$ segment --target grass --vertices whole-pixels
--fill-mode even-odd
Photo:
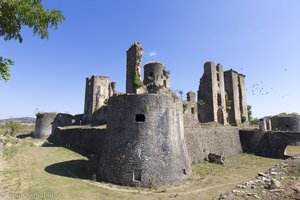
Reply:
[[[2,184],[8,192],[12,192],[22,194],[41,194],[50,195],[49,199],[62,199],[66,200],[77,199],[131,199],[135,200],[146,199],[212,199],[231,189],[237,184],[253,177],[259,172],[265,171],[276,163],[282,162],[283,160],[258,157],[253,155],[240,155],[228,157],[225,165],[212,164],[207,162],[193,163],[193,175],[187,182],[180,184],[174,184],[170,186],[156,187],[150,189],[122,187],[107,183],[101,183],[93,181],[92,173],[95,171],[89,167],[90,162],[84,157],[70,150],[60,147],[39,147],[34,145],[38,140],[27,138],[12,143],[13,145],[4,149],[4,157],[6,161],[6,169],[0,169],[0,173],[4,175],[4,180]]]
[[[300,155],[300,150],[299,146],[287,146],[285,151],[285,155],[290,156]]]

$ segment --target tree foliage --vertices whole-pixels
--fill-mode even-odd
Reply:
[[[49,35],[48,29],[51,28],[57,29],[59,24],[65,19],[61,12],[57,10],[48,10],[44,8],[42,4],[42,0],[0,0],[0,36],[4,38],[4,40],[18,40],[21,44],[23,40],[21,33],[21,29],[25,26],[31,28],[33,31],[33,33],[42,39],[48,39]],[[12,60],[0,57],[0,79],[8,80],[10,78],[9,67],[14,64]]]
[[[10,76],[10,71],[9,66],[15,65],[14,64],[14,62],[12,60],[8,59],[6,59],[0,56],[0,81],[1,79],[5,80],[9,80]]]

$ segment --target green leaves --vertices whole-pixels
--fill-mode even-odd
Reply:
[[[45,10],[40,0],[0,0],[0,36],[5,38],[3,40],[18,40],[21,44],[23,40],[21,34],[21,30],[22,26],[26,26],[33,29],[33,33],[38,36],[42,39],[48,39],[49,34],[48,32],[48,28],[52,28],[57,29],[59,24],[65,19],[61,12],[57,10]],[[5,59],[0,56],[0,80],[9,80],[10,76],[10,71],[9,67],[15,64],[11,59]]]
[[[38,36],[42,39],[48,39],[48,28],[52,28],[57,29],[60,23],[65,20],[64,16],[61,13],[61,11],[55,10],[45,10],[42,4],[41,5],[41,0],[10,0],[8,1],[0,1],[0,36],[4,37],[5,40],[10,40],[12,39],[17,40],[21,43],[23,39],[20,33],[22,26],[27,26],[33,29],[33,33]]]
[[[0,80],[2,79],[6,81],[9,80],[10,76],[10,71],[9,67],[14,65],[14,62],[12,60],[5,58],[4,60],[4,58],[0,56]]]

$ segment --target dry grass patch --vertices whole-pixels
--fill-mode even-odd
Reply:
[[[122,187],[107,183],[101,183],[93,181],[93,176],[91,176],[89,166],[89,161],[81,155],[67,149],[60,147],[40,147],[33,145],[38,141],[30,138],[23,139],[18,143],[5,148],[7,167],[2,172],[5,176],[4,184],[6,191],[27,194],[33,193],[42,194],[54,194],[50,199],[62,199],[66,200],[70,199],[87,199],[91,200],[96,199],[174,199],[212,199],[229,190],[235,185],[253,177],[258,172],[263,172],[273,165],[282,162],[282,160],[258,157],[253,155],[241,155],[228,157],[225,165],[220,165],[204,162],[193,164],[193,175],[187,182],[180,184],[175,184],[170,186],[156,187],[150,189]]]

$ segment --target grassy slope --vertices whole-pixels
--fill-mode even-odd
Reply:
[[[238,183],[251,178],[258,172],[264,171],[273,165],[282,161],[280,160],[258,157],[251,155],[241,155],[229,157],[226,165],[222,166],[205,162],[193,164],[193,177],[188,181],[181,185],[174,185],[166,187],[160,187],[153,189],[129,188],[117,186],[105,183],[97,183],[89,180],[85,173],[85,168],[86,158],[76,153],[61,147],[40,147],[32,145],[39,140],[27,139],[23,139],[13,143],[17,143],[10,147],[6,147],[4,154],[7,165],[6,169],[1,169],[0,173],[4,173],[5,179],[3,184],[7,191],[21,193],[48,193],[55,194],[55,199],[90,199],[168,199],[211,199],[228,190]],[[46,167],[51,168],[51,173],[44,171]],[[82,178],[72,178],[68,172],[76,176]],[[72,161],[63,164],[57,165],[57,163],[67,162],[65,161]]]

